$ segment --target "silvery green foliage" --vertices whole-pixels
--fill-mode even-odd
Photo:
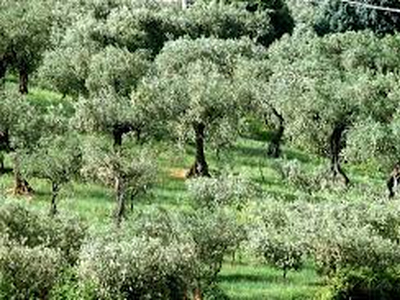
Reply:
[[[348,133],[346,147],[344,155],[349,162],[356,163],[365,163],[363,164],[373,163],[377,164],[377,166],[386,171],[393,167],[393,164],[397,161],[397,157],[399,152],[399,137],[395,132],[397,126],[396,121],[391,124],[383,124],[370,119],[366,119],[356,123],[353,129]]]
[[[86,226],[82,221],[75,217],[61,217],[51,218],[46,215],[33,212],[20,205],[10,204],[3,206],[0,211],[0,230],[1,236],[5,237],[13,243],[31,248],[41,246],[61,251],[64,262],[74,265],[78,257],[80,249],[86,234]]]
[[[131,53],[124,49],[120,49],[110,46],[92,57],[89,69],[89,74],[86,83],[86,85],[91,95],[96,95],[103,89],[109,87],[114,89],[117,94],[124,96],[129,96],[131,92],[136,86],[139,80],[146,74],[149,67],[149,63],[147,60],[147,56],[144,51],[140,52]]]
[[[92,180],[96,180],[110,187],[114,187],[116,178],[122,178],[126,191],[135,195],[150,188],[157,179],[157,166],[152,152],[145,149],[142,151],[134,151],[122,148],[120,151],[115,151],[106,143],[102,145],[91,140],[84,150],[84,166],[82,170],[83,177]]]
[[[38,71],[38,77],[42,85],[52,88],[65,95],[77,96],[81,94],[85,95],[89,94],[85,85],[89,72],[89,68],[92,56],[101,50],[101,45],[92,39],[93,33],[99,25],[94,17],[87,15],[80,15],[73,23],[73,25],[69,25],[62,34],[61,40],[55,48],[45,52],[43,62]]]
[[[262,206],[261,213],[256,217],[256,221],[248,227],[248,236],[250,248],[259,256],[264,258],[266,262],[282,270],[284,278],[289,270],[299,270],[303,265],[307,250],[307,246],[305,242],[298,233],[296,224],[292,218],[296,216],[289,210],[284,208],[281,204],[268,198],[268,202]]]
[[[103,89],[96,95],[91,96],[87,98],[81,96],[76,104],[76,116],[75,114],[73,125],[78,129],[89,132],[98,132],[112,135],[114,128],[120,124],[135,124],[135,117],[131,102],[129,98],[118,95],[112,88],[110,89]]]
[[[0,32],[2,32],[2,41],[6,46],[1,49],[5,52],[0,54],[2,57],[4,53],[10,65],[17,70],[23,67],[29,74],[36,69],[41,60],[43,52],[49,47],[52,19],[51,1],[44,0],[36,1],[17,0],[19,1],[4,0],[0,2]]]
[[[224,206],[231,206],[240,209],[245,206],[247,201],[253,199],[261,194],[260,190],[253,184],[247,180],[239,177],[231,176],[226,177],[212,178],[198,178],[190,180],[187,185],[190,197],[196,206],[206,208],[212,209]]]
[[[25,175],[29,177],[36,177],[50,181],[52,183],[59,185],[66,184],[79,174],[82,163],[82,151],[79,140],[76,136],[66,136],[52,136],[41,139],[36,149],[22,159],[22,168]]]
[[[233,251],[237,249],[242,241],[245,239],[245,232],[243,227],[238,220],[236,213],[225,209],[216,209],[214,212],[207,209],[196,210],[193,214],[189,214],[185,219],[185,223],[195,244],[196,258],[198,262],[195,272],[197,280],[206,286],[216,282],[217,276],[221,270],[224,255],[229,251]]]
[[[159,238],[165,243],[170,243],[171,241],[186,242],[190,242],[194,250],[194,260],[191,266],[192,275],[194,280],[204,287],[216,283],[216,277],[220,272],[224,256],[227,252],[235,250],[245,238],[244,228],[240,223],[235,212],[225,209],[217,208],[213,210],[203,209],[199,209],[193,212],[185,213],[177,213],[169,212],[161,208],[142,211],[135,219],[131,226],[136,234],[143,237],[152,238]]]
[[[380,272],[400,264],[399,247],[398,243],[400,234],[398,221],[400,212],[397,208],[397,203],[388,204],[384,202],[378,203],[369,202],[341,203],[326,203],[314,204],[302,202],[296,202],[289,204],[285,204],[275,201],[269,201],[258,208],[253,226],[249,227],[250,239],[254,248],[259,251],[266,245],[266,250],[272,250],[266,257],[270,259],[280,258],[276,253],[285,253],[288,263],[296,260],[289,260],[289,254],[301,253],[310,255],[315,261],[318,269],[332,277],[336,276],[338,270],[345,268],[367,268]],[[282,252],[275,250],[279,245]]]
[[[62,255],[59,250],[38,246],[32,248],[13,243],[8,243],[5,245],[0,245],[0,297],[6,299],[44,299],[48,298],[50,291],[55,285],[60,271],[62,267]]]
[[[182,36],[187,35],[193,38],[198,38],[203,36],[208,37],[214,37],[220,39],[238,39],[245,36],[249,37],[256,42],[267,47],[271,42],[280,37],[283,33],[291,31],[291,26],[279,26],[283,24],[277,24],[283,20],[272,19],[270,14],[271,10],[259,10],[252,12],[245,9],[243,5],[238,5],[215,1],[205,2],[207,1],[197,1],[188,9],[179,14],[178,27],[182,33]]]
[[[190,241],[190,231],[187,230],[184,218],[182,217],[181,213],[169,211],[161,207],[151,206],[145,209],[138,211],[133,220],[126,224],[129,229],[127,234],[133,234],[147,238],[157,238],[168,244],[173,241]]]
[[[4,204],[0,210],[0,298],[9,299],[48,299],[52,289],[57,283],[62,269],[75,265],[78,258],[82,244],[86,234],[86,227],[78,218],[51,218],[47,215],[28,210],[21,205],[11,204]]]
[[[166,245],[161,239],[145,237],[132,237],[128,239],[109,239],[105,242],[100,239],[91,241],[82,250],[79,267],[79,274],[82,281],[94,286],[96,299],[172,299],[178,295],[183,295],[193,282],[193,276],[191,272],[191,266],[195,261],[195,255],[192,243],[184,243],[172,242]]]
[[[147,299],[146,297],[170,299],[172,291],[177,295],[182,295],[186,291],[190,292],[195,287],[205,289],[216,282],[216,277],[221,269],[222,260],[227,251],[235,249],[244,238],[244,232],[242,226],[238,222],[234,213],[221,210],[212,211],[206,210],[199,210],[195,212],[185,213],[172,212],[158,207],[153,207],[137,213],[131,222],[125,222],[118,232],[111,231],[88,241],[81,255],[80,274],[84,284],[94,284],[94,289],[99,292],[98,297],[107,299],[113,292],[116,298],[125,298],[133,295],[139,299]]]
[[[78,96],[80,93],[87,94],[87,90],[85,84],[88,74],[91,55],[90,50],[84,47],[71,47],[59,48],[44,54],[44,62],[39,68],[38,73],[38,77],[42,85],[55,90],[64,95]]]
[[[298,160],[292,160],[288,161],[284,160],[279,160],[274,163],[274,167],[284,181],[310,194],[317,192],[330,187],[329,180],[329,170],[325,167],[321,167],[313,171],[306,171],[302,165]]]
[[[240,105],[238,100],[235,96],[231,80],[225,78],[225,76],[218,72],[216,65],[205,62],[199,61],[191,63],[187,66],[188,74],[184,75],[176,75],[171,78],[166,78],[169,82],[169,90],[164,98],[165,107],[162,110],[168,109],[171,129],[175,128],[176,134],[183,140],[189,139],[191,131],[187,128],[191,128],[193,123],[200,123],[205,124],[208,136],[214,137],[218,136],[218,131],[225,129],[220,126],[227,123],[233,127],[237,124],[241,111]],[[231,128],[233,132],[235,128]]]
[[[211,62],[217,66],[219,72],[229,77],[234,74],[236,65],[242,58],[249,58],[266,57],[266,53],[264,48],[256,45],[250,39],[246,38],[235,40],[225,40],[211,37],[209,38],[200,38],[193,40],[186,38],[181,38],[175,41],[168,42],[164,47],[161,52],[156,58],[155,62],[159,72],[162,74],[185,74],[189,71],[188,64],[201,60]]]
[[[42,135],[46,127],[45,124],[45,120],[43,114],[40,114],[39,109],[29,102],[26,98],[15,91],[3,90],[5,91],[0,91],[0,131],[7,132],[10,138],[10,145],[12,149],[29,149],[35,145]]]
[[[398,81],[393,72],[397,59],[390,53],[397,50],[397,38],[387,38],[380,40],[368,33],[359,33],[349,32],[319,38],[309,34],[296,36],[292,39],[284,38],[269,49],[272,72],[270,79],[271,90],[275,105],[282,113],[286,122],[286,132],[290,141],[301,147],[321,153],[327,153],[329,137],[336,122],[343,122],[347,124],[347,131],[351,130],[354,123],[370,118],[379,123],[388,124],[397,109]]]
[[[173,133],[183,141],[192,138],[192,131],[187,129],[197,123],[205,124],[205,133],[207,141],[215,141],[216,145],[227,144],[233,141],[239,123],[239,119],[243,112],[241,100],[236,93],[233,75],[238,57],[256,54],[262,51],[248,40],[236,41],[205,38],[195,40],[181,39],[167,44],[156,58],[156,76],[146,81],[140,92],[135,95],[135,103],[151,103],[145,111],[154,114],[156,112],[168,120],[167,124],[169,131]]]

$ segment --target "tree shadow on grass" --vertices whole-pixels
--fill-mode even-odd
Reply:
[[[12,174],[13,173],[13,169],[11,168],[5,168],[1,170],[0,171],[0,176],[8,174]]]
[[[283,156],[286,157],[287,160],[297,160],[302,163],[307,164],[311,163],[315,163],[308,155],[303,153],[299,151],[289,149],[285,149],[283,152]]]
[[[220,275],[218,280],[223,281],[229,283],[233,283],[238,284],[247,282],[256,283],[289,283],[291,282],[290,278],[286,278],[286,280],[283,276],[283,271],[282,274],[277,273],[275,274],[260,274],[256,275],[252,274],[236,274]]]

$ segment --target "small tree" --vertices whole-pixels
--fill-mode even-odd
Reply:
[[[78,139],[76,137],[60,136],[44,138],[40,141],[38,147],[31,153],[24,157],[23,162],[23,173],[28,177],[35,177],[47,180],[51,183],[51,187],[52,193],[50,214],[54,216],[57,212],[57,197],[63,185],[71,181],[80,171],[82,159],[82,153]]]
[[[277,100],[271,89],[271,87],[268,83],[272,73],[269,60],[264,59],[260,60],[254,59],[242,59],[237,66],[236,77],[240,87],[239,92],[242,98],[248,101],[247,107],[250,113],[264,120],[265,126],[272,122],[277,123],[273,132],[272,132],[270,141],[267,148],[267,155],[274,158],[278,158],[281,154],[281,145],[284,137],[285,125],[285,121],[283,113],[277,104]]]
[[[116,208],[114,212],[114,217],[117,225],[119,226],[126,213],[126,206],[127,200],[130,196],[132,202],[138,194],[145,191],[154,183],[156,176],[156,168],[152,159],[149,158],[149,153],[135,153],[124,148],[111,149],[106,146],[89,149],[86,154],[86,163],[83,172],[86,177],[92,179],[101,181],[104,184],[114,188],[116,200]]]
[[[145,51],[139,51],[131,53],[124,49],[109,46],[91,58],[88,77],[86,81],[86,85],[91,95],[94,95],[100,92],[105,87],[112,87],[118,95],[128,97],[139,81],[147,72],[149,68],[149,62]]]

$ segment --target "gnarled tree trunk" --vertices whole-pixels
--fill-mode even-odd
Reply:
[[[194,123],[193,128],[195,132],[196,152],[195,162],[187,174],[186,178],[201,176],[211,177],[208,170],[208,166],[206,161],[204,149],[205,133],[205,125],[202,123]]]
[[[128,133],[132,131],[133,129],[132,125],[128,123],[124,123],[122,124],[118,124],[114,125],[113,130],[112,128],[112,133],[114,141],[114,147],[118,147],[122,146],[122,141],[123,135]]]
[[[14,178],[15,182],[14,189],[14,194],[17,195],[24,195],[32,193],[33,191],[29,184],[22,176],[20,169],[20,164],[19,159],[17,155],[15,155],[14,160]]]
[[[281,145],[285,128],[284,125],[284,119],[282,115],[274,108],[272,106],[272,111],[274,115],[278,120],[279,124],[277,129],[274,133],[271,140],[269,145],[268,146],[267,152],[268,156],[275,158],[279,157],[281,153]],[[267,125],[267,120],[266,123]]]
[[[331,169],[334,180],[339,176],[341,177],[345,185],[348,185],[350,182],[350,180],[342,169],[340,163],[340,153],[342,148],[343,135],[347,125],[343,122],[338,122],[335,126],[332,133],[330,138],[331,164]]]

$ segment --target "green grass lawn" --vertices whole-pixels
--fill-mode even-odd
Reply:
[[[323,283],[321,278],[319,278],[312,267],[308,267],[298,272],[289,272],[286,278],[283,278],[282,271],[257,263],[249,264],[239,264],[225,263],[225,264],[220,276],[221,287],[230,298],[236,300],[246,300],[255,299],[253,300],[270,299],[274,300],[283,299],[313,299],[323,288]]]

